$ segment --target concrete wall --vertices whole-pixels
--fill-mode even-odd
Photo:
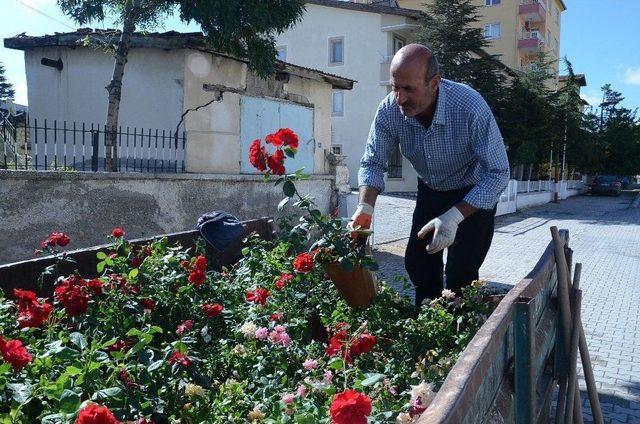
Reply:
[[[518,193],[516,200],[517,210],[524,208],[545,204],[551,202],[553,197],[553,192],[540,192],[538,193]]]
[[[105,125],[108,102],[108,95],[105,88],[111,79],[114,63],[113,56],[99,49],[58,47],[48,47],[25,50],[25,63],[28,91],[29,113],[31,119],[37,118],[41,126],[43,118],[50,122],[55,119]],[[124,128],[128,126],[149,129],[174,130],[183,110],[184,53],[179,50],[145,49],[131,49],[128,58],[123,79],[122,99],[120,105],[119,123]],[[60,58],[63,63],[62,71],[39,64],[43,57],[56,60]]]
[[[55,172],[0,171],[0,221],[4,225],[0,234],[0,264],[32,258],[34,248],[54,230],[65,231],[72,238],[71,249],[103,243],[114,226],[122,226],[130,239],[192,229],[201,214],[215,210],[225,210],[243,220],[265,216],[276,216],[280,213],[291,213],[297,209],[289,208],[279,213],[276,206],[283,197],[281,186],[274,187],[272,182],[265,183],[262,176],[234,175],[206,175],[190,174],[162,175]],[[300,193],[310,193],[325,214],[335,207],[334,179],[330,176],[315,176],[310,180],[297,183]]]
[[[371,123],[378,105],[387,93],[387,87],[380,84],[380,65],[390,53],[388,49],[390,33],[381,31],[382,19],[380,14],[307,4],[303,18],[296,26],[277,37],[277,46],[286,46],[287,54],[286,61],[298,65],[319,69],[327,72],[356,80],[353,90],[344,92],[344,115],[332,117],[332,143],[342,145],[342,154],[346,156],[346,164],[350,172],[350,183],[352,187],[357,186],[357,173]],[[344,61],[342,65],[329,66],[329,39],[333,37],[344,37]]]

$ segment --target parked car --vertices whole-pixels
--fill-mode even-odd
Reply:
[[[589,187],[589,192],[593,194],[605,194],[619,196],[622,190],[622,184],[619,177],[611,175],[600,175],[595,178]]]

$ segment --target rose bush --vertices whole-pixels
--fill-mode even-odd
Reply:
[[[427,409],[436,391],[462,350],[493,308],[481,283],[475,283],[456,294],[447,292],[418,309],[383,281],[374,305],[366,309],[352,309],[345,303],[318,262],[323,247],[314,246],[311,224],[307,230],[285,228],[285,235],[272,243],[250,235],[239,262],[220,271],[208,268],[203,243],[189,249],[169,244],[166,237],[137,248],[127,242],[123,228],[111,233],[112,247],[97,254],[99,277],[90,279],[77,274],[59,276],[53,295],[45,300],[26,290],[15,290],[12,300],[2,298],[0,310],[0,423],[172,423],[364,423],[413,422]],[[293,151],[298,142],[285,130],[280,141],[273,139],[270,144]],[[313,321],[322,324],[324,335],[314,331]]]

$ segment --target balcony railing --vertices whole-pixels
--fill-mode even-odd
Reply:
[[[519,6],[519,13],[522,19],[527,22],[536,23],[542,22],[546,21],[546,10],[544,6],[540,1],[536,0],[521,0],[521,4]]]
[[[522,50],[527,53],[537,53],[543,50],[545,45],[544,41],[538,33],[534,33],[524,32],[521,37],[518,41],[518,48]]]

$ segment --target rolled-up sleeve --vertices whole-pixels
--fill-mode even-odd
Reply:
[[[393,150],[398,141],[391,133],[386,110],[382,104],[378,108],[370,129],[364,154],[360,162],[360,168],[358,174],[358,182],[359,186],[370,186],[376,188],[381,192],[384,190],[384,174],[387,170],[388,156]]]
[[[482,168],[482,178],[465,197],[465,201],[476,208],[490,210],[496,205],[502,192],[507,187],[510,175],[509,165],[504,142],[494,117],[488,105],[483,101],[479,112],[472,123],[472,131],[471,136],[472,148]]]

